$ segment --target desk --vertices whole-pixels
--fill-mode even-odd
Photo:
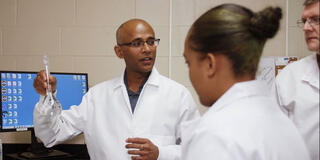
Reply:
[[[32,160],[77,160],[76,158],[71,155],[67,155],[67,156],[54,157],[42,158],[33,158]],[[13,153],[11,154],[6,154],[5,159],[6,160],[30,160],[29,158],[24,157],[19,154],[21,153]]]
[[[90,160],[90,158],[87,151],[86,145],[82,144],[59,144],[61,145],[54,146],[52,149],[61,151],[69,154],[62,156],[56,157],[44,158],[32,159],[35,160]],[[20,154],[24,152],[24,154],[26,153],[30,144],[3,144],[3,152],[4,160],[27,160],[27,158],[25,158]]]

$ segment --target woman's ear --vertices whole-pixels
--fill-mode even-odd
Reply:
[[[207,74],[209,78],[211,78],[215,75],[217,67],[217,56],[213,55],[215,54],[210,53],[209,52],[206,56],[205,60],[207,64]]]
[[[121,46],[115,45],[114,50],[118,58],[119,57],[121,59],[123,59],[123,55],[122,50],[120,47]]]

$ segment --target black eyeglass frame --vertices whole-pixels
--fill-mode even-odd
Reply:
[[[137,48],[142,46],[146,43],[148,44],[146,45],[153,46],[158,46],[160,41],[159,37],[158,39],[147,39],[146,41],[142,40],[134,40],[128,43],[121,43],[123,44],[117,43],[118,46],[126,46],[137,47]],[[137,46],[131,45],[135,42],[139,42],[139,43],[143,42],[143,44],[139,44],[139,46]],[[149,44],[148,42],[149,40],[153,40],[153,43],[155,44]]]
[[[306,19],[297,20],[297,26],[301,28],[303,28],[305,24],[305,23],[309,23],[309,25],[313,27],[319,25],[320,19],[320,17],[310,17]]]

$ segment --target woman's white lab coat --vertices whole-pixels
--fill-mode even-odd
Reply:
[[[269,96],[265,85],[255,80],[247,82],[237,83],[230,88],[205,114],[201,119],[192,123],[183,131],[182,156],[182,160],[309,160],[307,150],[305,145],[297,130],[289,119],[284,115],[276,104]]]
[[[187,89],[181,85],[159,74],[155,68],[154,68],[141,93],[133,115],[132,113],[128,96],[122,76],[102,83],[90,88],[79,106],[72,106],[70,110],[62,111],[61,115],[54,117],[50,117],[46,108],[38,103],[34,111],[34,125],[36,134],[44,143],[48,147],[58,144],[83,132],[91,160],[127,160],[131,159],[125,147],[127,138],[134,137],[149,138],[159,149],[159,160],[171,160],[180,159],[181,153],[180,145],[176,145],[176,141],[180,139],[181,132],[180,130],[182,122],[199,117],[198,111],[191,95]],[[42,96],[40,102],[44,98]]]

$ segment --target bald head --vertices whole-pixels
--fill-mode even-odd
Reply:
[[[121,44],[122,43],[128,43],[128,39],[133,35],[143,31],[147,31],[152,33],[154,36],[154,32],[152,27],[145,21],[141,19],[132,19],[130,20],[129,20],[120,25],[116,32],[116,37],[117,43]]]

